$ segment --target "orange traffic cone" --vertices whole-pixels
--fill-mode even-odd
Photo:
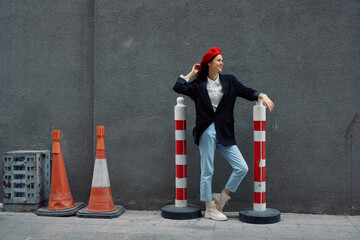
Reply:
[[[111,192],[107,166],[104,143],[104,133],[105,131],[103,126],[99,126],[101,127],[97,127],[97,147],[95,164],[95,168],[94,172],[93,177],[91,192],[88,206],[86,211],[95,212],[107,212],[114,211],[115,209]]]
[[[53,130],[52,135],[53,142],[53,146],[52,153],[53,151],[52,170],[51,187],[48,208],[41,208],[36,211],[36,214],[42,216],[68,216],[75,215],[77,210],[79,210],[85,204],[81,203],[75,204],[70,189],[66,173],[65,166],[61,149],[60,142],[61,133],[60,130]]]
[[[60,144],[60,140],[61,134],[60,130],[55,130],[52,132],[53,146],[53,158],[52,171],[51,188],[49,201],[48,210],[62,210],[72,208],[76,206],[71,193],[66,173]]]
[[[77,214],[78,217],[107,218],[112,218],[120,216],[125,210],[123,206],[115,206],[113,200],[111,192],[109,177],[108,173],[107,162],[105,152],[104,139],[105,131],[104,126],[97,126],[97,147],[95,163],[93,175],[91,192],[88,207],[85,209],[80,210]]]

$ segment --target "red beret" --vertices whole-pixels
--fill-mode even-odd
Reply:
[[[201,64],[206,63],[208,62],[214,57],[219,54],[221,54],[221,49],[217,47],[212,47],[214,48],[209,49],[204,55],[202,59],[200,64],[203,65]]]

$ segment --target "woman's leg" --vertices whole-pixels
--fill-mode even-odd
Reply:
[[[203,133],[200,138],[199,146],[201,157],[201,172],[200,193],[201,201],[204,201],[206,204],[206,210],[204,216],[206,218],[222,221],[227,220],[227,217],[217,209],[216,205],[212,198],[212,178],[214,170],[214,155],[216,147],[216,135],[215,126],[213,122]]]
[[[224,188],[223,191],[228,195],[230,195],[231,191],[227,190],[229,189]]]
[[[245,176],[248,170],[247,164],[246,163],[239,150],[236,145],[225,147],[220,144],[217,144],[217,148],[233,168],[233,171],[225,187],[221,193],[216,193],[212,194],[215,203],[218,209],[222,212],[225,204],[231,199],[230,192],[235,192],[237,188]]]
[[[217,148],[232,167],[233,171],[226,185],[225,186],[224,192],[228,193],[227,192],[226,189],[230,192],[235,192],[239,185],[242,181],[248,171],[248,167],[241,153],[236,145],[225,147],[220,144],[217,144]]]
[[[201,171],[200,194],[200,200],[205,202],[212,201],[212,178],[214,170],[214,154],[216,147],[216,133],[214,123],[213,123],[203,132],[200,138],[199,144],[199,148],[201,157]]]

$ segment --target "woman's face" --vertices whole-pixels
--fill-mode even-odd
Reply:
[[[209,69],[209,71],[219,73],[217,72],[221,72],[223,67],[223,58],[221,54],[218,54],[218,55],[214,57],[214,59],[210,62],[208,63]]]

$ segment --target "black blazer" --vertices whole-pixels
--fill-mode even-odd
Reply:
[[[194,100],[196,109],[196,125],[192,132],[195,139],[195,144],[199,145],[199,139],[203,132],[214,122],[217,136],[219,143],[225,146],[230,146],[236,144],[234,133],[234,120],[233,111],[236,97],[241,97],[253,102],[258,99],[259,92],[243,85],[232,75],[225,75],[219,74],[219,78],[221,83],[224,94],[217,108],[216,112],[214,112],[207,90],[207,81],[198,81],[193,83],[189,83],[181,77],[178,78],[173,88],[175,92],[189,96]]]

